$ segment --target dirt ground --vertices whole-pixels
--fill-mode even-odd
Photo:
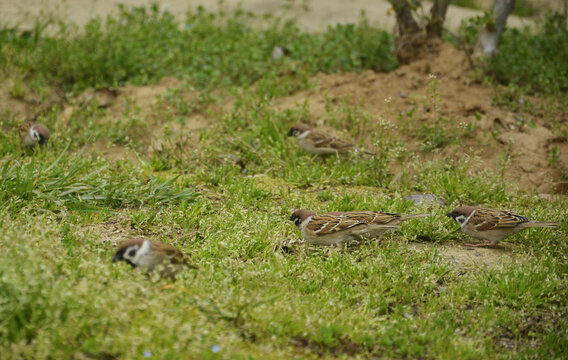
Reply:
[[[36,17],[50,13],[65,21],[71,20],[81,25],[88,21],[92,16],[101,16],[116,11],[118,3],[127,6],[148,6],[153,3],[158,3],[164,8],[175,14],[183,15],[189,7],[201,6],[213,10],[218,8],[218,0],[170,0],[166,1],[146,0],[24,0],[17,1],[10,0],[0,0],[0,22],[12,25],[18,24],[24,28],[34,25]],[[385,0],[296,0],[290,15],[299,15],[299,22],[306,31],[316,31],[337,23],[345,23],[358,20],[363,9],[372,24],[391,30],[395,24],[394,14],[390,11],[391,5]],[[281,0],[225,0],[222,6],[226,9],[233,9],[239,4],[246,10],[263,13],[282,14],[283,5],[292,2]],[[475,16],[482,15],[481,11],[454,6],[450,6],[445,24],[454,31],[463,20]],[[530,26],[533,21],[512,16],[508,20],[508,26],[519,27],[526,25]],[[555,10],[560,10],[559,0],[538,0],[543,6]],[[482,8],[489,8],[493,0],[484,0],[480,1]],[[312,10],[307,13],[302,12],[304,3]],[[430,3],[424,2],[425,9],[430,9]]]

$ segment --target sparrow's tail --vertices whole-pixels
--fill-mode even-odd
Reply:
[[[554,228],[558,227],[560,223],[558,222],[544,222],[534,221],[530,221],[528,222],[523,224],[525,228],[526,227],[547,227]]]
[[[431,214],[410,214],[412,215],[407,215],[401,216],[400,221],[405,221],[411,219],[425,217],[431,216]]]

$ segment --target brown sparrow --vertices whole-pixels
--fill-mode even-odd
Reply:
[[[123,260],[132,266],[141,269],[145,274],[149,274],[155,270],[159,270],[160,275],[167,277],[175,277],[176,274],[185,267],[197,269],[195,265],[190,264],[189,260],[186,254],[171,245],[165,243],[139,238],[135,238],[122,243],[112,259],[112,262]]]
[[[460,226],[465,234],[477,239],[485,240],[488,242],[472,245],[473,246],[491,246],[496,244],[501,240],[509,236],[517,233],[525,229],[536,227],[549,227],[553,228],[558,227],[559,222],[546,222],[530,221],[528,218],[508,212],[494,209],[487,209],[470,206],[462,206],[445,215],[454,219]]]
[[[24,146],[28,148],[32,148],[38,143],[41,145],[46,145],[50,137],[50,133],[47,127],[42,124],[35,122],[27,121],[20,125],[19,129],[19,133],[21,141]]]
[[[301,148],[310,153],[316,155],[347,154],[356,149],[354,145],[312,129],[308,126],[304,124],[298,124],[292,127],[291,127],[287,135],[296,137]],[[374,155],[374,153],[369,151],[363,151],[365,154]]]
[[[360,240],[366,238],[379,238],[387,231],[391,229],[400,229],[397,225],[403,221],[413,218],[428,216],[430,214],[421,214],[401,216],[402,215],[373,211],[332,212],[319,215],[312,211],[308,210],[297,210],[291,215],[290,219],[299,229],[304,239],[310,243],[320,245],[329,245],[340,244],[355,240]]]

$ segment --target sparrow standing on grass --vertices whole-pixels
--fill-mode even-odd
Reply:
[[[310,243],[320,245],[327,245],[342,244],[347,242],[360,240],[366,238],[379,238],[387,231],[393,229],[400,229],[397,225],[403,221],[414,218],[429,216],[429,214],[421,214],[401,216],[402,215],[373,211],[332,212],[319,215],[312,211],[308,210],[297,210],[291,215],[290,219],[297,226],[305,240]]]
[[[548,222],[530,221],[528,218],[508,212],[494,209],[487,209],[470,206],[462,206],[445,215],[454,219],[461,227],[464,233],[474,238],[487,241],[485,243],[475,244],[471,246],[491,246],[495,245],[501,240],[509,236],[517,233],[525,229],[536,227],[547,227],[556,228],[560,224],[557,222]]]
[[[133,267],[141,269],[142,273],[149,274],[155,270],[159,271],[160,275],[166,277],[173,277],[185,267],[196,269],[198,268],[189,262],[187,255],[178,249],[166,243],[139,238],[135,238],[122,243],[112,259],[112,262],[123,260]]]
[[[47,127],[42,124],[35,122],[27,121],[20,125],[19,129],[19,133],[21,141],[23,146],[29,148],[33,148],[38,143],[42,146],[47,144],[50,137],[50,133]]]
[[[290,129],[287,135],[296,137],[301,148],[310,153],[316,155],[326,155],[339,154],[343,155],[355,150],[354,145],[312,129],[308,126],[304,124],[299,124],[290,128]],[[373,152],[361,150],[366,154],[371,155],[375,155]]]

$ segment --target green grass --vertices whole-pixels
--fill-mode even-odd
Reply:
[[[534,0],[519,0],[515,2],[515,5],[513,10],[513,14],[518,16],[525,17],[533,17],[539,14],[542,10]]]
[[[282,31],[297,28],[294,24],[278,24],[261,31],[248,27],[248,14],[218,15],[202,11],[188,15],[198,36],[171,24],[172,18],[158,10],[124,10],[119,17],[97,25],[91,21],[89,34],[49,36],[3,29],[2,71],[14,66],[22,69],[26,83],[44,83],[78,91],[86,87],[115,86],[118,82],[149,83],[166,74],[184,77],[184,84],[160,94],[151,114],[144,114],[133,104],[125,104],[123,112],[112,119],[94,105],[76,109],[68,126],[60,122],[61,108],[53,107],[39,117],[54,133],[47,148],[27,153],[20,151],[14,129],[20,120],[14,115],[5,115],[2,126],[12,130],[0,133],[0,353],[5,359],[138,358],[260,359],[301,358],[537,358],[562,359],[568,347],[567,202],[562,198],[546,200],[514,191],[497,172],[473,171],[480,163],[475,157],[429,162],[420,157],[427,148],[411,154],[406,141],[429,141],[437,148],[459,145],[474,135],[437,115],[444,105],[432,78],[429,114],[399,114],[405,142],[388,121],[347,102],[326,102],[323,121],[378,155],[318,158],[305,153],[285,134],[291,125],[309,117],[305,103],[284,111],[274,106],[274,97],[307,87],[311,72],[361,70],[377,64],[375,47],[385,35],[367,24],[340,26],[318,35]],[[353,249],[313,248],[299,243],[300,235],[288,218],[299,207],[322,212],[370,209],[402,213],[433,213],[429,218],[408,221],[380,241],[371,241]],[[460,245],[470,241],[444,214],[460,204],[475,204],[511,210],[538,220],[562,221],[561,229],[532,229],[506,239],[493,264],[448,257],[444,250],[451,248],[463,255],[471,252]],[[183,272],[173,285],[162,279],[145,277],[124,264],[111,262],[117,243],[132,235],[168,242],[188,253],[200,270]],[[182,123],[188,115],[198,113],[216,120],[200,133],[198,144],[183,139],[174,131],[164,131],[162,150],[145,159],[143,152],[149,141],[148,132]],[[95,141],[103,141],[135,151],[142,162],[110,161],[84,147]],[[412,205],[403,196],[415,193],[434,193],[446,199],[444,206]],[[274,66],[259,58],[269,56],[274,43],[293,47],[292,58]],[[172,31],[171,58],[162,59],[160,25]],[[195,41],[193,59],[180,58],[174,45],[181,39]],[[247,166],[245,175],[237,165],[218,163],[218,153],[237,154]],[[231,93],[235,104],[222,111],[210,106]],[[71,49],[83,52],[84,65],[60,56]],[[428,116],[438,126],[414,127],[417,116]],[[149,51],[130,60],[125,54],[138,50],[137,45]],[[161,65],[154,70],[135,67],[155,61]],[[188,91],[195,95],[195,102],[183,100]],[[137,41],[128,42],[119,25]],[[236,60],[234,64],[220,54],[221,49]],[[95,38],[103,49],[88,48]],[[68,78],[53,63],[68,70]],[[90,61],[84,51],[94,51]],[[110,49],[119,50],[108,59]]]
[[[568,61],[568,51],[566,45],[568,33],[564,16],[558,13],[550,13],[538,21],[536,31],[528,28],[520,29],[505,29],[500,41],[498,51],[494,57],[481,66],[479,70],[485,81],[506,85],[520,93],[551,95],[565,101],[568,87],[568,69],[565,65]],[[488,20],[487,16],[473,18],[461,27],[460,34],[467,43],[474,44],[477,40],[481,27],[485,25]]]
[[[293,90],[305,83],[307,75],[321,71],[329,72],[367,68],[386,71],[397,65],[392,50],[392,41],[388,33],[372,27],[364,20],[358,25],[338,25],[319,35],[302,34],[296,23],[268,16],[262,17],[240,10],[230,14],[220,11],[216,13],[208,12],[201,8],[187,13],[184,21],[180,23],[172,14],[155,5],[150,8],[121,6],[119,16],[90,20],[83,29],[63,23],[55,23],[48,17],[43,24],[40,20],[32,30],[22,32],[17,29],[4,28],[0,30],[0,64],[6,69],[17,70],[20,76],[33,83],[56,85],[66,91],[73,90],[78,91],[88,88],[117,87],[127,83],[140,84],[173,75],[185,77],[201,88],[236,85],[248,86],[263,78],[273,78],[272,85],[285,71],[295,74],[271,91],[278,93]],[[275,46],[288,48],[290,55],[282,59],[272,59],[271,54]],[[249,25],[253,22],[262,23],[260,29]]]

